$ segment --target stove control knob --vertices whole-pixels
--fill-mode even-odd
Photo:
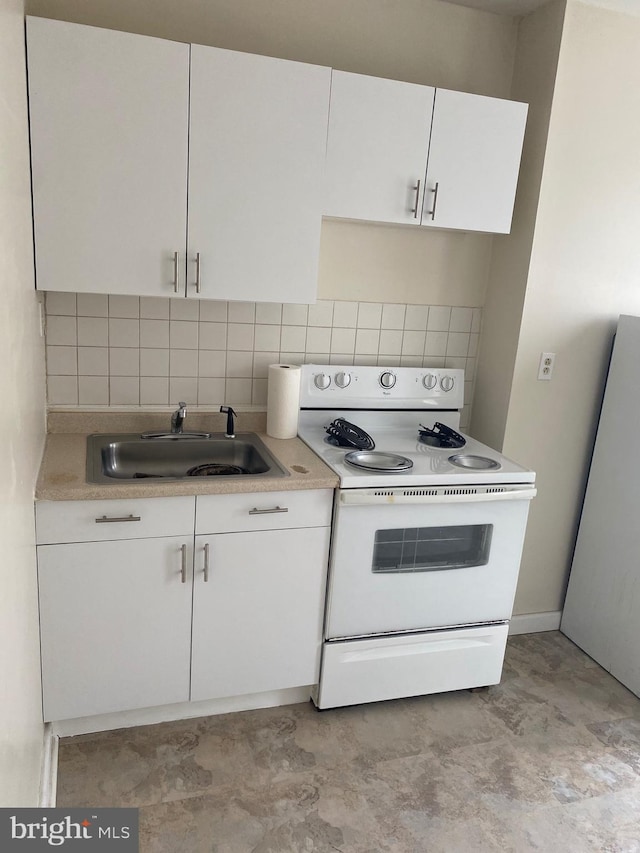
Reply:
[[[330,386],[331,382],[331,377],[324,373],[319,373],[314,378],[314,383],[316,387],[320,390],[326,390]]]
[[[426,389],[430,390],[434,389],[437,383],[437,376],[433,374],[429,373],[423,377],[423,384]]]
[[[395,386],[396,380],[396,376],[392,373],[388,371],[382,373],[379,379],[380,385],[384,388],[389,389]]]
[[[335,375],[335,379],[334,379],[336,386],[343,389],[349,386],[351,382],[351,374],[343,372],[340,372]]]
[[[444,375],[440,381],[440,385],[443,391],[447,392],[453,389],[454,383],[454,378],[449,375]]]

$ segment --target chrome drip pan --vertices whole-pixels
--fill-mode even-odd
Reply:
[[[409,459],[403,456],[397,454],[378,451],[353,451],[346,454],[344,458],[347,463],[356,467],[381,472],[391,473],[411,469],[414,463]]]
[[[490,458],[483,456],[468,454],[455,454],[448,457],[449,462],[458,467],[476,470],[495,470],[501,467],[500,463]]]

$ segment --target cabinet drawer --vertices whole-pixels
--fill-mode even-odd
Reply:
[[[193,534],[194,507],[195,497],[188,496],[166,498],[81,501],[44,501],[36,503],[36,539],[38,544],[48,544],[129,539]]]
[[[203,534],[280,529],[302,527],[318,527],[330,525],[333,500],[333,490],[311,490],[307,491],[289,491],[226,495],[197,496],[196,513],[196,534]]]

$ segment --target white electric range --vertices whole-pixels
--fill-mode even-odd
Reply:
[[[463,370],[304,365],[301,378],[299,435],[341,478],[335,501],[321,677],[314,701],[323,708],[495,684],[500,678],[530,502],[535,495],[535,473],[458,431],[464,391]]]

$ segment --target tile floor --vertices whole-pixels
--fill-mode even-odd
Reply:
[[[64,739],[60,746],[58,804],[62,806],[139,806],[142,853],[452,853],[478,851],[514,851],[636,853],[640,850],[640,701],[562,635],[556,632],[511,638],[502,683],[485,691],[453,693],[319,712],[309,703]]]

